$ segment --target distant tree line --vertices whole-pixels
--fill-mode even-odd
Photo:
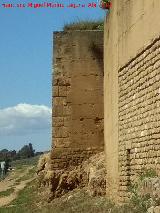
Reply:
[[[27,144],[29,145],[24,145],[19,151],[15,151],[15,150],[10,151],[6,149],[0,150],[0,161],[11,161],[16,160],[30,158],[41,154],[44,152],[35,152],[31,143]]]

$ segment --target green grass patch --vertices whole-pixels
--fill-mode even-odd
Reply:
[[[36,195],[36,190],[37,186],[35,181],[34,181],[30,183],[29,183],[23,190],[19,192],[17,199],[13,201],[10,205],[6,207],[0,208],[0,212],[3,213],[20,213],[24,212],[27,213],[31,212],[35,212],[35,206],[37,193]]]
[[[139,177],[140,181],[142,181],[146,178],[153,178],[158,176],[155,170],[153,169],[149,169],[143,168],[141,172],[139,173]]]
[[[144,196],[139,196],[138,189],[138,185],[136,184],[131,187],[130,192],[132,195],[130,201],[126,204],[122,206],[116,206],[113,202],[109,201],[106,197],[91,197],[85,189],[77,189],[59,198],[54,199],[49,205],[46,201],[46,195],[41,188],[39,189],[37,180],[34,180],[28,184],[23,190],[19,192],[18,197],[8,206],[0,208],[0,213],[23,213],[21,212],[29,213],[33,213],[31,212],[38,213],[146,213],[148,208],[150,207],[150,198],[148,195]],[[146,177],[155,177],[155,172],[149,170],[144,172],[140,177],[140,182]],[[35,167],[28,170],[28,173],[23,176],[23,177],[19,179],[19,182],[33,176],[35,171]],[[26,165],[21,169],[27,168]],[[4,192],[7,193],[13,193],[11,192]],[[41,189],[41,193],[39,193]]]
[[[55,199],[52,203],[47,206],[44,207],[37,211],[37,212],[42,213],[147,213],[144,211],[139,211],[139,209],[136,209],[129,203],[125,205],[121,206],[117,206],[112,202],[105,197],[98,196],[96,197],[89,196],[89,194],[85,191],[87,190],[80,189],[82,190],[77,190],[77,193],[72,194],[72,192],[65,196],[64,197]]]
[[[7,206],[3,207],[0,208],[0,213],[20,213],[24,212],[26,213],[35,212],[36,207],[37,193],[38,186],[36,181],[31,181],[33,182],[28,183],[24,189],[20,191],[19,192],[17,198]],[[12,179],[16,180],[15,181],[11,189],[9,189],[6,191],[0,193],[1,194],[0,197],[3,196],[7,196],[14,192],[14,187],[18,184],[19,184],[23,181],[28,180],[34,176],[36,170],[36,166],[38,162],[40,156],[38,156],[31,158],[27,159],[19,160],[12,162],[12,166],[14,169]]]
[[[86,190],[82,189],[80,190],[76,190],[65,195],[63,197],[54,199],[50,204],[43,202],[44,198],[40,195],[38,195],[38,186],[36,181],[34,181],[29,184],[20,192],[17,199],[10,204],[10,206],[4,208],[0,208],[0,212],[3,213],[23,213],[21,212],[30,213],[34,212],[37,213],[146,213],[146,211],[144,211],[140,208],[133,206],[131,202],[126,205],[120,206],[116,206],[113,202],[109,201],[106,197],[93,197],[89,196],[89,195]],[[39,209],[36,204],[36,202],[37,204],[40,200],[44,203],[40,205],[39,204]]]
[[[36,171],[36,167],[34,167],[28,170],[28,173],[27,173],[23,176],[19,178],[16,179],[16,183],[19,183],[23,181],[27,180],[31,178],[33,178],[34,175]]]
[[[11,163],[12,167],[16,167],[18,169],[23,169],[25,165],[26,166],[36,166],[38,162],[40,156],[35,156],[35,157],[24,159],[22,159],[14,161]]]
[[[9,189],[5,191],[1,191],[0,194],[0,198],[3,197],[8,196],[14,192],[14,188],[9,188]]]

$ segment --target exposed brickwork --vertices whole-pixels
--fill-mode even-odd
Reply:
[[[73,166],[74,167],[81,164],[82,162],[83,161],[88,159],[93,155],[94,155],[99,152],[101,152],[103,151],[103,147],[99,147],[101,148],[94,148],[82,149],[68,148],[66,149],[56,148],[52,150],[52,164],[51,166],[52,170],[59,170],[63,169],[67,170],[67,169],[71,170]]]
[[[105,22],[104,37],[104,113],[104,133],[105,149],[107,164],[107,181],[108,185],[107,196],[115,202],[124,201],[126,196],[127,185],[135,179],[137,172],[141,171],[144,167],[147,169],[151,168],[155,170],[160,174],[160,106],[160,92],[159,90],[160,70],[159,66],[160,62],[160,21],[160,2],[155,0],[151,1],[131,0],[112,0],[112,7]]]
[[[155,169],[159,174],[160,170],[160,99],[160,38],[158,38],[150,45],[142,51],[131,61],[119,70],[118,74],[119,78],[119,109],[119,161],[120,177],[119,194],[122,199],[121,200],[125,199],[127,187],[130,181],[133,181],[138,172],[143,170],[143,168],[150,169],[150,168]]]
[[[71,164],[75,165],[81,163],[83,159],[86,159],[93,154],[102,150],[104,141],[103,136],[103,32],[99,31],[70,31],[66,32],[54,32],[54,38],[53,85],[53,129],[52,136],[53,143],[52,160],[54,160],[53,167],[55,168],[62,167],[64,168]]]

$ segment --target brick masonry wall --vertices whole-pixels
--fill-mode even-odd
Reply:
[[[160,12],[160,1],[154,0],[149,1],[135,0],[112,0],[112,7],[105,20],[104,39],[104,124],[104,135],[106,159],[107,177],[108,186],[107,195],[110,199],[118,203],[119,199],[119,189],[122,194],[126,187],[127,172],[125,166],[127,166],[125,158],[133,158],[127,161],[132,166],[128,167],[131,178],[134,178],[136,172],[145,166],[146,167],[150,168],[151,165],[158,170],[158,163],[155,162],[160,158],[153,155],[159,154],[157,150],[159,146],[157,137],[159,137],[158,129],[159,121],[158,106],[156,108],[156,103],[158,104],[158,94],[154,96],[154,92],[158,93],[155,88],[159,84],[154,80],[159,76],[158,67],[156,71],[152,64],[155,59],[152,57],[159,57],[156,50],[150,46],[154,39],[159,37],[160,33]],[[144,49],[147,46],[149,54],[145,56]],[[131,150],[126,151],[125,145],[126,143],[129,148],[131,144]],[[124,187],[119,188],[119,178]],[[155,116],[151,115],[154,111]],[[147,61],[150,56],[151,60]],[[154,81],[153,85],[150,81]],[[157,118],[157,122],[153,120]],[[144,69],[146,65],[146,71]]]
[[[54,170],[70,170],[74,167],[82,163],[82,161],[84,161],[88,159],[93,155],[98,154],[96,153],[101,152],[105,149],[102,147],[96,148],[88,148],[83,149],[75,148],[68,148],[66,149],[56,148],[52,150],[52,158],[51,169]]]
[[[119,136],[119,170],[120,174],[119,181],[119,194],[122,202],[127,196],[127,192],[126,194],[128,184],[134,180],[138,172],[142,171],[144,168],[149,169],[155,169],[160,174],[160,37],[153,41],[153,42],[140,52],[132,60],[119,70],[118,75],[119,91],[118,104]]]
[[[56,164],[52,164],[61,167],[67,167],[67,165],[75,164],[79,164],[82,160],[99,151],[102,151],[104,141],[103,136],[103,57],[103,31],[68,31],[66,32],[54,32],[54,47],[53,70],[53,102],[52,139],[53,143],[52,152],[52,158]]]

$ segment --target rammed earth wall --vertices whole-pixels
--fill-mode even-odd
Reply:
[[[64,32],[54,32],[53,71],[53,122],[53,129],[52,133],[53,147],[52,152],[53,168],[59,169],[80,164],[83,160],[96,153],[103,150],[104,139],[103,134],[103,78],[103,31],[68,31]]]
[[[159,42],[160,34],[160,2],[156,0],[117,0],[112,0],[112,7],[105,23],[104,46],[104,118],[105,148],[107,164],[107,193],[109,197],[117,202],[123,202],[128,198],[127,188],[130,182],[134,180],[138,173],[146,169],[154,169],[160,175],[160,112],[159,108],[160,104],[160,40]]]

